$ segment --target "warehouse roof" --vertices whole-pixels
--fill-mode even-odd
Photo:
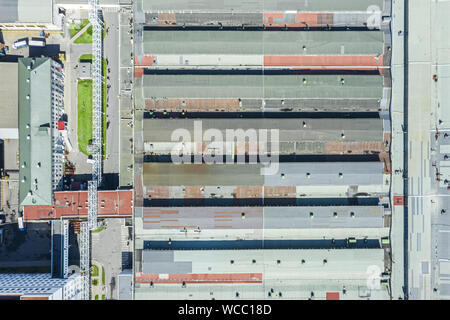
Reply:
[[[52,201],[52,135],[51,128],[52,118],[51,101],[52,97],[51,90],[52,83],[51,76],[51,60],[48,58],[19,58],[19,142],[20,164],[19,174],[20,178],[19,195],[19,203],[22,205],[51,205]]]
[[[0,139],[18,139],[18,64],[14,62],[0,62],[0,74],[2,75],[0,78],[0,115],[1,113],[0,122]]]
[[[383,175],[384,165],[380,162],[300,162],[298,163],[279,163],[278,172],[274,175],[262,176],[260,170],[263,166],[259,164],[184,164],[162,163],[143,163],[143,181],[145,186],[212,186],[237,186],[241,185],[250,186],[334,186],[383,185]]]
[[[337,55],[352,55],[361,54],[382,55],[384,50],[383,44],[384,40],[383,32],[367,31],[336,31],[332,32],[314,31],[302,31],[296,32],[274,31],[267,32],[259,31],[168,31],[163,29],[156,31],[143,31],[144,53],[156,55],[167,54],[181,55],[186,54],[199,54],[203,55],[218,54],[240,54],[269,55],[314,55],[318,54]]]
[[[34,1],[36,0],[0,0],[0,23],[51,23],[53,18],[53,0]]]
[[[337,11],[366,11],[369,6],[375,5],[382,9],[384,6],[384,0],[360,0],[356,2],[352,0],[343,0],[335,1],[325,0],[303,1],[285,1],[263,0],[248,0],[244,1],[238,0],[198,0],[194,1],[176,0],[155,0],[151,1],[143,1],[142,6],[143,10],[148,12],[167,11],[181,11],[185,10],[201,12],[206,11],[221,12],[225,11],[240,12],[262,12],[294,10],[303,11],[324,11],[328,12]]]
[[[381,99],[383,95],[383,77],[375,75],[258,75],[242,75],[230,74],[226,75],[212,74],[145,74],[143,81],[145,98],[258,98],[274,99],[295,98],[311,99],[316,98],[340,99],[351,98],[372,98]]]

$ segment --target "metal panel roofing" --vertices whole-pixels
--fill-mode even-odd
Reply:
[[[348,98],[371,98],[382,99],[383,77],[375,75],[240,75],[230,74],[226,75],[210,74],[144,74],[143,85],[144,97],[149,98],[263,98],[271,99],[298,98],[308,99],[317,98],[339,99]]]
[[[248,0],[244,1],[240,0],[195,0],[191,1],[181,0],[154,0],[150,1],[142,0],[142,7],[144,11],[161,11],[165,10],[178,11],[186,10],[220,12],[224,11],[243,12],[259,12],[282,11],[290,10],[307,11],[324,11],[328,12],[337,11],[366,11],[370,5],[375,5],[382,9],[384,6],[384,0],[359,0],[355,2],[354,0],[341,0],[337,1],[327,0],[302,1],[290,0]]]
[[[145,142],[172,142],[171,135],[174,130],[181,128],[185,129],[189,131],[193,140],[194,134],[194,122],[200,124],[204,133],[207,129],[216,129],[222,132],[224,139],[226,138],[226,130],[249,129],[253,129],[257,130],[262,129],[279,129],[279,141],[312,141],[325,142],[329,141],[338,142],[373,141],[383,141],[383,124],[381,119],[312,119],[308,118],[286,119],[274,119],[265,118],[261,119],[203,119],[199,120],[187,119],[170,119],[166,120],[158,119],[145,119],[144,124],[143,137]],[[341,138],[343,133],[345,134],[345,139]]]
[[[380,162],[304,162],[300,163],[279,163],[278,174],[263,176],[260,171],[263,165],[257,164],[184,164],[162,163],[143,163],[143,181],[145,186],[196,186],[201,185],[228,186],[237,186],[241,185],[252,186],[333,186],[383,185],[383,175],[384,165]]]
[[[314,31],[301,31],[297,32],[275,31],[266,32],[261,31],[169,31],[163,29],[158,31],[144,31],[143,36],[144,53],[157,55],[164,54],[250,54],[281,55],[313,55],[317,54],[340,55],[363,54],[382,55],[384,50],[383,37],[383,32],[367,31],[336,31],[332,32]]]
[[[19,142],[20,162],[19,177],[20,175],[19,198],[20,205],[50,205],[52,202],[52,154],[51,109],[52,105],[51,100],[52,95],[51,62],[50,58],[19,58]]]
[[[385,209],[381,206],[344,206],[340,207],[202,207],[200,211],[198,207],[152,207],[143,209],[143,229],[163,229],[177,233],[186,226],[203,230],[210,229],[284,229],[303,229],[320,228],[324,229],[345,228],[384,228],[384,221],[383,214]],[[313,218],[310,217],[313,212]]]

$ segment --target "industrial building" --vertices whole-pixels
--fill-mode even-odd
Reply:
[[[7,30],[60,30],[62,27],[62,19],[59,14],[58,7],[54,6],[54,0],[45,0],[36,2],[35,0],[4,0],[0,2],[0,29]]]
[[[52,191],[62,188],[62,182],[64,155],[64,139],[58,129],[58,124],[64,109],[63,103],[64,91],[64,74],[60,64],[49,58],[19,58],[19,73],[19,141],[20,163],[19,174],[20,178],[19,195],[19,202],[21,206],[34,205],[52,205]]]
[[[390,1],[334,1],[325,0],[300,2],[255,0],[247,1],[168,1],[137,2],[134,66],[135,108],[135,199],[134,216],[135,236],[134,299],[388,299],[390,294],[387,288],[391,263],[389,249],[391,214],[389,196],[391,180],[390,147],[391,62]],[[251,135],[278,130],[278,149],[270,141],[263,147],[254,142]],[[376,282],[368,284],[369,270],[375,270]],[[235,138],[238,130],[242,139]]]
[[[79,300],[80,298],[81,278],[79,274],[74,274],[65,279],[59,278],[54,278],[48,273],[29,273],[25,274],[21,273],[0,273],[0,296],[2,299],[21,300]]]
[[[389,294],[383,278],[384,269],[384,251],[380,249],[345,249],[343,250],[174,250],[170,251],[142,250],[140,258],[136,264],[135,283],[135,299],[142,299],[266,299],[315,299],[319,300],[332,299],[389,299]]]

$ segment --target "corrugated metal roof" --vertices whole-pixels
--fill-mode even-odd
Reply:
[[[380,55],[384,53],[383,32],[371,31],[335,31],[331,32],[315,31],[288,32],[284,31],[206,31],[170,31],[162,29],[157,31],[143,31],[143,45],[144,53],[153,55],[172,54],[178,55],[191,54],[211,55],[216,54],[224,55],[230,54],[279,55],[363,55]]]
[[[207,229],[259,229],[263,230],[272,229],[312,229],[359,228],[384,228],[384,206],[343,206],[341,207],[200,207],[157,207],[143,208],[143,229],[165,229],[168,234],[171,229],[175,233],[187,226],[197,228],[203,231]]]
[[[209,129],[216,129],[222,132],[224,140],[226,137],[226,130],[271,129],[279,130],[279,137],[280,141],[293,142],[291,141],[304,142],[308,141],[329,142],[383,141],[383,124],[381,119],[330,119],[315,119],[307,118],[285,119],[272,119],[268,118],[256,119],[230,119],[222,118],[220,119],[145,119],[143,134],[144,142],[172,142],[171,136],[173,131],[180,128],[185,129],[190,133],[192,139],[194,139],[194,123],[202,127],[203,133]],[[344,132],[345,138],[341,137]]]
[[[243,75],[195,74],[143,74],[144,98],[265,98],[269,99],[299,98],[307,99],[316,98],[342,99],[349,98],[382,98],[383,82],[383,77],[375,75]]]
[[[262,165],[258,164],[184,164],[162,163],[143,163],[143,181],[145,186],[190,186],[194,185],[235,186],[243,185],[250,186],[344,186],[375,185],[383,185],[383,163],[379,162],[305,162],[301,163],[280,163],[278,171],[275,175],[261,176]]]

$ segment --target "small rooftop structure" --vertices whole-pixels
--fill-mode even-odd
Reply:
[[[78,77],[81,79],[92,78],[92,73],[91,69],[92,63],[90,62],[80,62],[78,68]]]

